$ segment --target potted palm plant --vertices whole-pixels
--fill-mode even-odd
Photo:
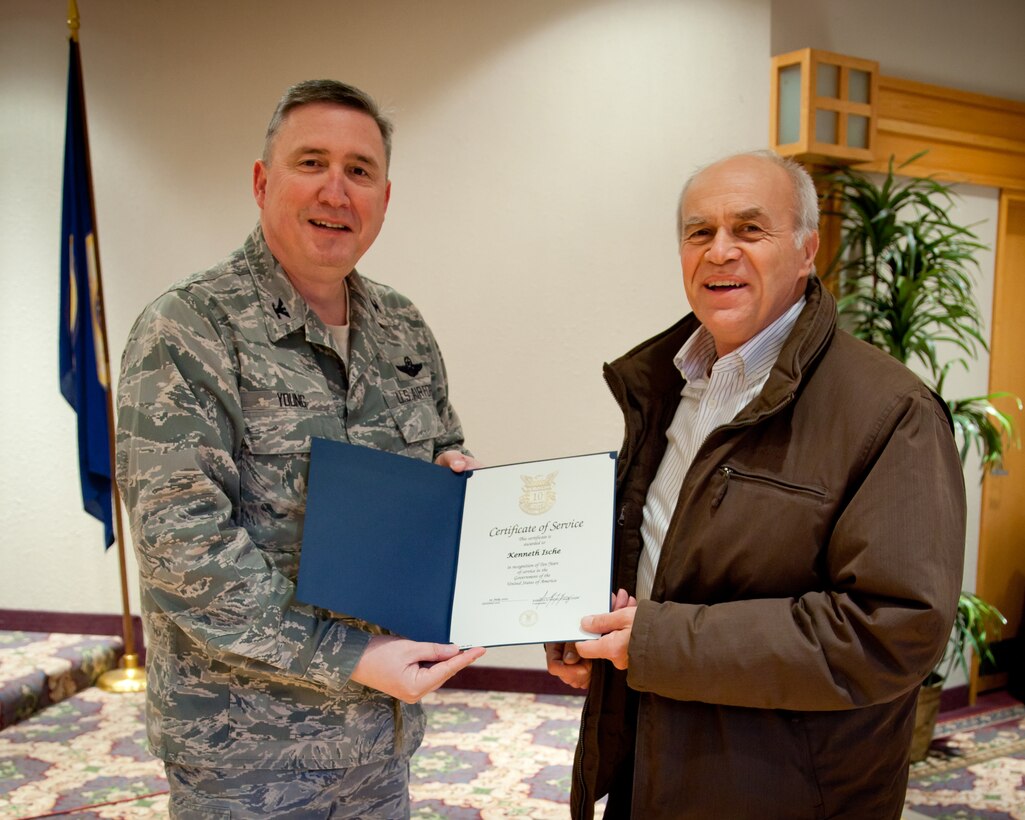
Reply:
[[[1004,448],[1017,442],[1012,417],[993,406],[992,398],[1009,397],[1021,411],[1022,401],[1004,392],[950,400],[944,393],[945,379],[953,366],[969,367],[980,351],[989,349],[982,333],[982,318],[973,294],[974,274],[979,266],[974,255],[985,248],[970,227],[956,224],[947,213],[957,197],[952,187],[934,179],[909,176],[897,177],[891,157],[887,175],[879,182],[861,171],[845,168],[830,175],[826,212],[841,217],[841,241],[823,280],[836,292],[841,323],[846,329],[908,365],[915,363],[924,366],[930,386],[949,404],[964,461],[972,448],[980,454],[983,470],[1001,467]],[[941,344],[956,353],[944,361]],[[900,169],[920,157],[920,153],[901,165]]]
[[[954,625],[943,656],[926,678],[920,691],[917,705],[915,727],[911,747],[911,762],[917,762],[925,759],[935,730],[943,685],[955,668],[960,668],[967,679],[969,672],[968,648],[983,663],[994,663],[990,644],[999,638],[1006,620],[999,610],[972,593],[961,591]]]
[[[926,372],[924,378],[950,408],[963,464],[973,448],[980,456],[983,472],[1000,467],[1006,447],[1020,445],[1012,417],[991,404],[994,398],[1006,398],[1021,411],[1022,401],[1006,392],[952,399],[944,396],[945,381],[952,367],[967,367],[987,346],[980,312],[973,294],[974,273],[979,269],[975,254],[985,248],[971,228],[955,223],[948,213],[957,196],[952,187],[934,179],[896,174],[892,157],[886,175],[880,179],[847,167],[829,175],[824,212],[840,218],[842,238],[823,279],[837,295],[841,326],[908,365],[916,364]],[[957,665],[969,672],[964,650],[969,646],[980,659],[993,661],[989,647],[1005,620],[999,611],[970,592],[962,592],[946,653],[924,682],[920,702],[912,759],[924,759],[933,733],[942,685]],[[921,157],[919,153],[898,169]]]

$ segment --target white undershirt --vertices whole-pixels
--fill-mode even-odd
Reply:
[[[643,511],[642,528],[643,549],[638,566],[637,599],[650,598],[655,572],[672,515],[677,504],[685,475],[702,443],[714,429],[729,422],[760,393],[785,341],[806,301],[803,297],[775,321],[739,348],[717,361],[714,340],[703,326],[687,340],[673,360],[685,380],[680,402],[673,420],[666,433],[668,444],[656,475],[648,491]]]
[[[333,339],[344,362],[348,363],[349,353],[349,325],[347,323],[343,325],[326,325]]]
[[[349,300],[350,295],[347,280],[344,283],[346,291],[346,315],[345,322],[340,325],[335,325],[325,324],[333,339],[344,362],[348,363],[350,332],[349,319],[350,315]]]

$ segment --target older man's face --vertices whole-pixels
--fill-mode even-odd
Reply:
[[[681,260],[686,294],[692,310],[713,336],[719,357],[729,353],[762,331],[800,298],[811,270],[818,245],[817,233],[812,234],[798,247],[795,243],[794,191],[787,172],[769,161],[756,157],[735,157],[709,167],[693,180],[682,204]]]

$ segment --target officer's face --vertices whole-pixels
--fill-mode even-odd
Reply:
[[[691,184],[682,205],[681,259],[685,289],[691,308],[715,340],[718,355],[723,356],[745,343],[783,314],[803,293],[818,245],[818,233],[812,233],[799,247],[795,243],[794,189],[787,172],[765,159],[746,156],[728,159],[703,171]]]
[[[295,108],[284,121],[272,143],[268,163],[258,160],[254,168],[254,194],[261,211],[261,223],[268,246],[293,281],[339,283],[353,268],[378,235],[384,219],[390,193],[383,140],[376,122],[368,114],[328,103],[314,103]]]

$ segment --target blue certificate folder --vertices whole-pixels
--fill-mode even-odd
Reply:
[[[463,504],[468,474],[403,456],[336,441],[313,438],[307,502],[296,598],[300,601],[366,620],[410,639],[448,644]]]
[[[376,624],[413,640],[486,646],[591,638],[579,630],[580,616],[608,609],[614,498],[615,453],[604,453],[454,473],[449,468],[361,446],[313,438],[296,600]],[[531,468],[557,483],[539,495],[546,513],[533,509],[522,484]],[[458,603],[459,630],[453,630],[453,602]],[[526,526],[493,527],[518,521]],[[460,544],[467,548],[460,564]]]

